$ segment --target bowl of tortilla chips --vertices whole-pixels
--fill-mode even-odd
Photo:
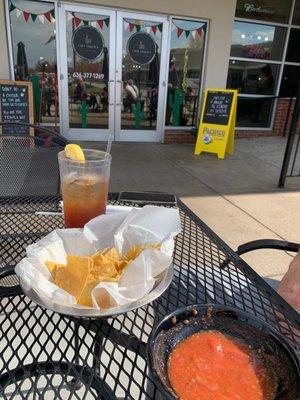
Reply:
[[[179,211],[175,209],[153,206],[146,206],[142,208],[110,208],[109,213],[93,219],[82,229],[58,229],[26,248],[27,256],[18,263],[15,270],[20,279],[20,284],[25,294],[34,302],[48,309],[64,314],[81,317],[107,317],[129,311],[149,303],[161,295],[170,285],[173,275],[172,257],[174,246],[174,238],[180,231]]]

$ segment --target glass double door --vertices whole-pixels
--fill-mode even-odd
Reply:
[[[116,141],[159,141],[163,132],[167,71],[167,18],[101,9],[97,7],[75,6],[63,4],[59,8],[58,24],[59,28],[59,68],[61,92],[61,119],[62,133],[71,140],[106,140],[109,134],[113,134]]]

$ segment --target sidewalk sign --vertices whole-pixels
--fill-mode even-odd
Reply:
[[[30,124],[34,124],[33,95],[32,82],[20,81],[0,80],[0,122],[21,122]],[[34,133],[33,129],[26,126],[22,126],[16,127],[3,125],[5,126],[0,126],[0,133],[11,134],[27,134],[33,135]]]
[[[236,117],[237,97],[237,90],[217,89],[206,89],[198,133],[194,154],[198,155],[202,152],[216,153],[219,159],[224,159],[225,153],[233,154],[234,148],[234,137]]]

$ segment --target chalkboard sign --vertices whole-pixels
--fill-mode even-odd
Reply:
[[[204,100],[202,109],[195,150],[195,154],[198,155],[202,152],[216,153],[220,159],[224,158],[226,153],[233,154],[234,148],[234,141],[237,105],[237,90],[221,89],[211,89],[207,88],[205,92]]]
[[[127,52],[132,61],[138,64],[142,65],[146,65],[150,63],[154,59],[156,52],[156,45],[153,39],[150,34],[143,32],[135,32],[129,39],[127,43]]]
[[[74,32],[72,39],[73,48],[76,53],[80,58],[88,61],[92,61],[98,58],[101,54],[103,50],[104,44],[102,35],[99,30],[94,27],[88,26],[84,26],[77,28]]]
[[[28,82],[0,80],[0,98],[1,118],[1,122],[33,123],[33,104],[32,83]],[[33,129],[25,126],[4,126],[1,127],[0,133],[11,134],[33,134]]]
[[[207,93],[205,107],[202,122],[204,123],[220,125],[228,125],[229,118],[231,110],[233,97],[233,93],[229,92],[215,91],[208,91]]]

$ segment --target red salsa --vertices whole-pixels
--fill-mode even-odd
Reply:
[[[173,389],[181,400],[270,400],[274,395],[274,385],[269,377],[264,367],[256,360],[254,355],[247,345],[235,339],[216,331],[206,331],[192,335],[178,344],[171,353],[168,362],[168,374],[171,385]]]

